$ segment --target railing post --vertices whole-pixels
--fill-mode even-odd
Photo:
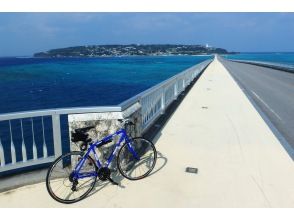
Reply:
[[[165,90],[163,87],[161,97],[161,114],[164,114],[165,108]]]
[[[11,124],[11,120],[9,120],[10,135],[10,139],[11,145],[10,143],[11,147],[10,145],[11,150],[10,148],[11,152],[11,158],[12,162],[10,163],[15,164],[16,162],[16,153],[14,144],[13,139],[12,128]]]
[[[26,162],[27,160],[27,156],[26,149],[25,145],[24,140],[23,128],[22,119],[20,119],[21,127],[22,142],[22,148],[21,146],[22,152],[22,156],[23,162]]]
[[[177,98],[178,92],[178,88],[177,84],[178,86],[178,81],[176,81],[176,83],[174,85],[174,100],[178,99]]]
[[[44,117],[42,117],[42,125],[43,139],[43,158],[47,158],[48,156],[47,148],[45,134],[44,121]]]
[[[37,149],[35,141],[34,126],[33,118],[31,118],[32,130],[33,144],[33,148],[32,146],[33,152],[33,160],[37,160],[38,159],[37,156]]]
[[[2,168],[5,164],[5,159],[4,152],[1,140],[0,138],[0,165]]]
[[[61,137],[60,120],[60,115],[58,114],[53,114],[52,117],[53,136],[54,144],[54,154],[56,158],[60,156],[62,154]]]

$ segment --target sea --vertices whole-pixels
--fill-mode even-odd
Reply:
[[[44,109],[71,107],[79,107],[109,105],[116,105],[139,93],[184,70],[211,57],[211,56],[140,56],[138,57],[112,57],[90,58],[42,58],[18,57],[0,58],[0,114],[5,113]],[[294,65],[294,53],[241,53],[239,54],[225,55],[222,57],[231,59],[261,61],[272,62],[278,64]]]
[[[21,57],[12,57],[0,58],[0,114],[44,109],[116,105],[149,88],[167,79],[192,66],[211,58],[213,56],[133,56],[131,57],[111,57],[89,58],[43,58]],[[4,121],[0,121],[0,140],[3,147],[7,164],[12,161],[10,148],[12,139],[16,150],[16,160],[21,162],[22,158],[21,154],[22,136],[23,134],[29,160],[34,156],[32,150],[33,140],[36,144],[39,158],[43,156],[43,150],[42,148],[44,139],[48,148],[48,155],[54,155],[53,145],[52,126],[52,121],[51,117],[39,118],[19,120]],[[69,133],[67,123],[67,116],[61,116],[62,147],[64,152],[69,152]],[[43,137],[42,123],[44,123],[44,138]],[[10,126],[12,131],[12,136],[10,132]],[[34,132],[34,137],[32,134],[32,129]]]
[[[12,57],[0,58],[0,114],[7,113],[25,111],[69,107],[84,107],[95,106],[116,105],[194,65],[213,57],[211,56],[141,56],[139,57],[111,57],[89,58],[43,58],[21,57]],[[16,152],[16,160],[21,162],[22,158],[21,153],[22,137],[23,135],[28,155],[28,159],[32,159],[33,155],[32,149],[33,141],[35,141],[38,151],[38,157],[43,157],[43,152],[42,148],[44,140],[48,148],[48,155],[54,155],[52,131],[52,119],[43,117],[45,138],[43,138],[42,122],[42,118],[24,119],[21,124],[19,120],[4,121],[0,121],[0,140],[4,150],[6,164],[11,162],[11,153],[10,148],[12,140],[15,146]],[[278,64],[294,65],[294,53],[241,53],[239,54],[224,55],[224,58],[242,60],[247,60],[271,62]],[[63,152],[69,152],[69,133],[67,125],[67,117],[62,115],[61,120],[62,144]],[[31,135],[33,129],[35,136]],[[0,172],[0,175],[7,175]],[[12,135],[10,132],[11,125]]]
[[[0,113],[4,113],[44,109],[71,107],[81,107],[111,105],[116,105],[139,93],[184,70],[207,59],[211,58],[211,56],[146,56],[142,57],[112,57],[90,58],[14,58],[0,58],[0,104]]]

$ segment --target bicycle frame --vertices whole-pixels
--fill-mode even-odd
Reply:
[[[127,134],[125,129],[120,129],[113,134],[109,135],[102,139],[91,144],[90,144],[89,148],[81,160],[79,161],[74,170],[75,175],[74,175],[77,179],[89,177],[93,177],[93,176],[97,177],[97,172],[88,172],[80,173],[80,171],[86,160],[91,152],[94,154],[95,160],[96,165],[99,169],[103,167],[107,167],[108,168],[112,161],[114,157],[114,156],[121,146],[122,142],[125,141],[128,145],[128,150],[132,153],[134,157],[138,160],[140,159],[139,157],[131,145],[130,140]],[[117,143],[116,144],[115,148],[112,152],[107,160],[105,165],[103,166],[100,161],[96,152],[95,149],[97,146],[100,147],[104,145],[99,146],[101,143],[106,142],[113,139],[116,135],[117,136],[121,135]]]

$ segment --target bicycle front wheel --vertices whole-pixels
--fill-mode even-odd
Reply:
[[[94,160],[89,156],[88,158],[84,158],[85,160],[81,168],[79,174],[79,178],[75,173],[75,168],[79,161],[83,160],[83,152],[74,151],[61,156],[55,160],[49,169],[47,175],[46,180],[46,184],[47,190],[50,196],[57,201],[63,203],[73,203],[78,201],[86,197],[93,188],[96,182],[97,176],[97,169]]]
[[[117,166],[121,174],[128,179],[133,180],[138,180],[143,178],[147,176],[153,169],[156,163],[157,155],[156,149],[152,142],[146,139],[139,137],[135,138],[131,138],[129,143],[125,143],[118,153]]]

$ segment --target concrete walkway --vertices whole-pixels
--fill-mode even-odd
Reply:
[[[44,183],[27,186],[0,194],[0,207],[294,207],[294,166],[293,162],[261,117],[226,70],[218,60],[214,60],[191,90],[179,107],[161,131],[156,142],[157,149],[160,153],[154,173],[147,178],[134,182],[124,179],[120,182],[124,187],[119,187],[108,184],[97,186],[92,195],[82,201],[72,205],[63,205],[56,202],[47,194]],[[189,166],[198,168],[198,174],[186,173],[185,168]]]

